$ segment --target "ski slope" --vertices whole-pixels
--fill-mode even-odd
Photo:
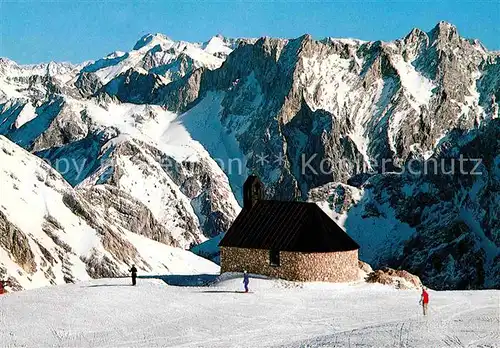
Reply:
[[[340,285],[316,283],[303,284],[267,279],[250,279],[251,294],[241,293],[241,278],[226,277],[221,281],[210,286],[181,287],[168,285],[160,279],[139,279],[138,286],[130,287],[128,279],[106,279],[77,284],[49,287],[0,296],[0,342],[3,347],[289,347],[463,347],[471,346],[498,347],[499,341],[500,291],[471,291],[431,292],[430,314],[427,318],[421,315],[418,291],[398,290],[386,286],[361,283]],[[177,281],[196,283],[198,276],[176,277]]]

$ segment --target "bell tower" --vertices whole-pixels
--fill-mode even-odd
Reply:
[[[250,175],[245,182],[243,186],[243,209],[251,209],[255,205],[258,200],[264,200],[264,187],[262,183],[258,177],[254,175]]]

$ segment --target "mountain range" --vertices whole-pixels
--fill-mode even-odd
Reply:
[[[54,63],[22,66],[6,58],[0,58],[0,170],[1,186],[0,217],[0,276],[8,277],[20,288],[123,275],[133,262],[144,272],[196,272],[217,266],[186,250],[196,245],[197,254],[214,254],[211,238],[220,238],[240,211],[242,185],[248,174],[257,174],[265,185],[268,199],[315,201],[361,245],[360,258],[375,267],[386,265],[415,273],[435,289],[500,288],[500,121],[498,117],[500,94],[500,52],[489,51],[479,41],[462,38],[454,25],[442,21],[428,32],[416,28],[403,38],[389,42],[327,38],[317,41],[308,34],[295,39],[231,39],[218,35],[203,43],[175,41],[162,34],[146,34],[127,52],[114,52],[101,59],[78,64]]]

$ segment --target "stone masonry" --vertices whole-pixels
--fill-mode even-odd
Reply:
[[[315,253],[293,252],[280,251],[280,266],[271,266],[269,258],[269,250],[261,249],[252,249],[229,247],[220,247],[220,255],[221,273],[226,272],[241,272],[245,270],[251,273],[295,281],[347,282],[356,280],[358,272],[358,250],[338,252]]]

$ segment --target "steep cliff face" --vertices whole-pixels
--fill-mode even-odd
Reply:
[[[374,175],[358,189],[348,185],[331,183],[311,190],[309,197],[338,221],[361,245],[360,258],[374,265],[390,265],[408,270],[421,276],[429,286],[437,289],[496,288],[500,287],[500,245],[499,241],[500,231],[497,221],[500,196],[498,183],[500,166],[499,120],[492,120],[479,128],[469,131],[453,132],[428,160],[409,163],[399,172]],[[470,160],[460,162],[460,157]]]
[[[441,139],[452,129],[470,129],[495,116],[494,107],[484,101],[491,100],[497,88],[498,76],[491,78],[489,61],[497,57],[497,53],[489,53],[479,44],[459,37],[454,27],[446,23],[440,23],[428,34],[415,29],[404,39],[389,43],[334,40],[315,41],[308,36],[289,41],[262,39],[253,45],[243,47],[233,52],[221,68],[204,74],[200,87],[200,99],[208,91],[216,90],[224,94],[221,103],[223,110],[221,117],[229,131],[234,132],[244,153],[261,153],[270,157],[282,155],[287,165],[279,176],[272,176],[274,164],[260,166],[249,158],[248,166],[276,188],[282,187],[289,193],[290,185],[280,185],[284,181],[298,188],[304,197],[311,188],[334,180],[343,181],[371,167],[376,170],[381,169],[382,159],[390,160],[392,167],[398,167],[416,153],[428,158]],[[301,155],[309,159],[318,154],[310,163],[311,170],[303,176]],[[490,87],[481,86],[487,80]],[[315,175],[316,171],[327,175]],[[319,167],[323,159],[324,168]]]
[[[100,161],[100,165],[91,176],[78,185],[79,189],[101,184],[111,185],[131,195],[148,207],[154,216],[165,228],[181,247],[188,248],[192,244],[197,244],[226,230],[239,212],[239,207],[231,191],[226,177],[222,171],[208,156],[200,151],[202,157],[198,159],[169,155],[165,152],[145,142],[124,136],[114,139],[104,146],[101,152],[106,159]]]
[[[78,65],[55,63],[36,66],[20,66],[6,59],[0,60],[0,133],[52,164],[77,191],[85,190],[86,199],[106,210],[114,206],[113,225],[134,227],[153,240],[182,247],[197,244],[226,230],[238,212],[242,184],[248,173],[257,174],[266,185],[269,197],[280,199],[310,199],[328,210],[362,246],[361,255],[374,266],[405,267],[436,288],[497,287],[498,227],[495,222],[498,200],[496,167],[499,150],[495,142],[500,94],[500,56],[473,40],[462,38],[454,26],[441,21],[429,33],[415,28],[404,38],[390,42],[327,38],[319,41],[307,35],[291,40],[267,38],[252,40],[215,37],[202,44],[176,42],[160,34],[143,36],[130,52],[115,52],[102,59]],[[445,159],[448,170],[452,159],[458,160],[461,155],[483,157],[484,176],[442,174],[413,176],[403,169]],[[130,216],[115,206],[124,200],[133,206],[139,205],[147,211]]]

